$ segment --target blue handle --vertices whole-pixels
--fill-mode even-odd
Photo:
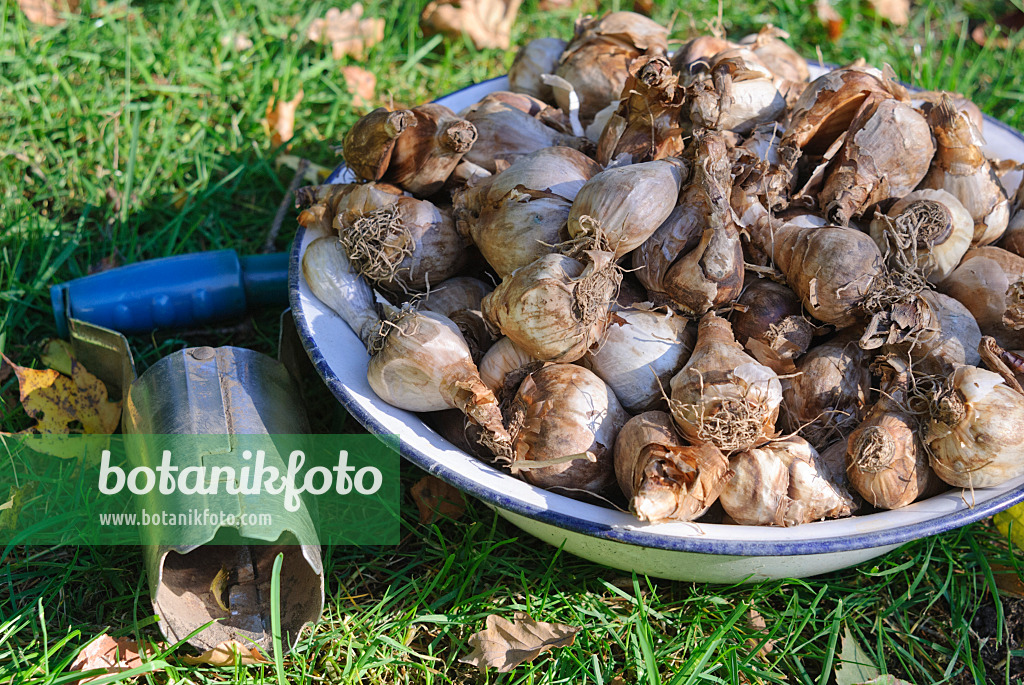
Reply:
[[[68,334],[67,318],[74,318],[128,334],[144,333],[157,328],[192,327],[239,318],[252,306],[286,305],[287,299],[287,254],[262,255],[240,259],[233,249],[169,257],[141,262],[77,279],[51,287],[51,296],[58,333],[65,338]]]

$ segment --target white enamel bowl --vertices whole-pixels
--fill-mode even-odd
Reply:
[[[790,577],[806,577],[852,566],[885,553],[906,542],[946,531],[990,516],[1024,499],[1024,478],[970,493],[954,490],[902,509],[786,528],[688,523],[642,524],[632,515],[573,500],[538,488],[491,467],[457,449],[423,423],[417,415],[387,405],[376,397],[366,380],[367,353],[355,334],[310,292],[299,267],[304,250],[314,237],[300,228],[292,248],[290,271],[290,299],[300,338],[320,375],[344,407],[371,433],[400,435],[402,455],[419,467],[486,503],[514,525],[554,546],[606,566],[668,579],[726,583]],[[984,133],[989,147],[1002,158],[1024,159],[1024,136],[995,120],[987,119]],[[472,86],[437,100],[458,112],[490,92],[508,88],[504,77]],[[353,180],[342,166],[332,175],[331,183]]]

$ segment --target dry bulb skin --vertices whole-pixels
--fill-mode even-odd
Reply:
[[[847,444],[847,475],[851,485],[872,506],[883,509],[896,509],[910,504],[928,490],[934,478],[925,450],[919,440],[920,427],[916,416],[910,413],[906,406],[909,375],[907,368],[901,364],[899,372],[887,367],[880,397],[859,427],[849,436]]]
[[[482,382],[467,345],[458,328],[447,318],[432,312],[422,312],[406,308],[383,320],[378,334],[370,343],[371,358],[368,365],[367,378],[372,389],[385,402],[404,410],[422,412],[458,408],[481,428],[481,444],[491,450],[497,458],[507,460],[511,457],[511,438],[504,426],[498,403],[491,390]]]
[[[514,397],[525,374],[515,375],[518,371],[535,364],[538,360],[525,352],[510,339],[506,337],[502,337],[487,351],[478,365],[482,381],[495,393],[499,400],[504,399],[511,384],[515,386],[511,388],[511,393]]]
[[[464,158],[492,173],[496,172],[498,161],[511,162],[520,157],[544,148],[555,146],[564,146],[577,149],[589,146],[588,141],[552,128],[541,119],[547,106],[537,100],[530,109],[523,109],[521,99],[529,97],[512,93],[492,93],[460,114],[477,128],[478,138]],[[515,96],[521,100],[514,100],[506,96]]]
[[[730,466],[735,474],[723,490],[719,500],[727,514],[738,523],[745,525],[792,526],[823,519],[847,516],[851,513],[853,503],[852,498],[842,485],[836,482],[815,449],[803,438],[791,437],[739,453],[730,459]]]
[[[777,119],[785,110],[786,102],[776,85],[774,75],[753,52],[745,48],[734,48],[717,54],[712,60],[710,71],[697,77],[693,82],[689,116],[693,126],[722,131],[730,131],[742,134],[748,133],[757,126]]]
[[[580,359],[591,345],[599,341],[608,323],[609,309],[621,280],[621,272],[612,262],[613,255],[607,252],[589,251],[587,264],[560,254],[546,255],[509,275],[482,303],[484,316],[530,355],[545,361],[571,362]]]
[[[472,239],[488,262],[501,278],[545,255],[554,252],[557,245],[567,239],[566,226],[573,200],[586,182],[600,171],[600,166],[575,149],[562,147],[550,147],[520,158],[502,172],[454,194],[454,215],[458,230]]]
[[[384,178],[418,196],[428,197],[441,189],[466,152],[470,150],[477,138],[477,131],[473,124],[458,116],[447,107],[433,103],[428,103],[412,109],[411,113],[415,118],[414,125],[402,132],[394,142],[390,161]]]
[[[420,308],[438,313],[448,318],[457,325],[468,345],[475,363],[479,363],[483,355],[495,341],[486,323],[480,310],[482,298],[493,290],[491,286],[478,279],[466,276],[461,276],[448,279],[429,291],[420,302]]]
[[[382,179],[388,168],[397,138],[408,129],[417,125],[416,116],[408,110],[401,110],[390,112],[385,108],[379,108],[359,119],[344,137],[343,152],[346,163],[358,177],[370,181],[377,181]]]
[[[688,324],[688,320],[667,308],[654,308],[648,303],[641,303],[629,308],[615,308],[604,336],[597,347],[588,351],[580,363],[591,369],[610,386],[627,411],[635,413],[649,409],[663,400],[663,389],[688,360],[695,343],[695,327]]]
[[[797,362],[795,374],[783,380],[784,415],[788,430],[801,435],[817,448],[821,448],[849,434],[860,422],[866,413],[871,384],[871,376],[869,368],[870,355],[857,344],[856,333],[848,332],[812,349]]]
[[[566,41],[551,37],[532,40],[519,49],[508,74],[510,90],[530,95],[551,104],[555,104],[552,88],[542,81],[541,75],[554,73],[560,58],[567,45]]]
[[[441,209],[429,202],[401,196],[397,201],[358,215],[340,234],[341,243],[354,269],[372,283],[387,290],[405,292],[426,290],[429,283],[438,283],[457,274],[466,262],[465,241],[456,231],[449,212]]]
[[[713,57],[721,52],[735,48],[738,44],[716,35],[699,35],[687,41],[673,54],[672,63],[673,70],[679,75],[681,83],[685,86],[689,86],[699,75],[709,70]]]
[[[603,496],[611,493],[615,480],[613,449],[617,434],[629,417],[608,386],[590,371],[572,364],[551,364],[529,375],[524,379],[514,402],[510,420],[514,437],[515,458],[511,465],[513,473],[519,473],[530,483],[577,498],[586,498],[588,494]]]
[[[819,202],[827,218],[834,223],[844,225],[878,203],[905,196],[917,186],[926,175],[935,152],[927,120],[907,103],[892,99],[877,100],[868,98],[854,119],[842,147],[833,160]]]
[[[1024,396],[1009,387],[998,374],[972,366],[961,366],[934,397],[930,406],[930,417],[925,434],[931,466],[942,480],[956,487],[971,488],[995,486],[1024,474],[1024,430]]]
[[[563,54],[555,73],[571,83],[580,100],[580,119],[586,124],[593,120],[596,114],[620,96],[628,76],[629,63],[643,54],[666,54],[668,30],[644,16],[630,12],[614,12],[599,18],[583,17],[577,21],[574,38]],[[555,95],[558,105],[567,113],[570,109],[569,92],[556,88]]]
[[[777,81],[800,82],[805,82],[809,80],[810,74],[807,61],[784,41],[790,36],[784,31],[768,23],[758,33],[747,36],[740,40],[740,44],[750,49],[754,54],[772,73]]]
[[[698,328],[697,342],[689,361],[671,381],[670,410],[679,430],[691,442],[712,444],[727,453],[745,450],[765,442],[773,436],[782,396],[780,381],[774,371],[751,358],[735,340],[729,322],[709,312],[702,318]]]
[[[691,521],[703,515],[717,499],[732,476],[728,460],[722,452],[712,445],[689,446],[684,444],[674,429],[671,417],[665,412],[651,411],[634,417],[627,422],[616,438],[614,458],[616,478],[630,508],[640,520],[654,523],[670,521]]]
[[[775,264],[785,275],[787,283],[800,298],[807,310],[818,320],[843,328],[855,324],[859,315],[858,310],[880,283],[883,272],[882,255],[870,236],[854,228],[830,226],[818,228],[801,228],[788,223],[774,228],[771,223],[757,223],[748,226],[752,243],[772,258]]]
[[[885,214],[877,214],[870,226],[870,234],[883,253],[890,244],[904,250],[915,249],[917,258],[917,268],[933,284],[940,283],[951,274],[969,248],[973,237],[974,228],[973,219],[960,202],[954,196],[943,190],[926,189],[909,193],[892,205]]]
[[[814,325],[804,316],[800,300],[790,288],[766,279],[748,278],[746,287],[737,301],[732,323],[736,338],[755,359],[780,373],[792,371],[792,362],[808,350],[814,334]]]
[[[977,323],[982,334],[992,336],[1003,348],[1012,349],[1024,348],[1024,332],[1014,329],[1003,321],[1012,302],[1012,288],[1024,275],[1024,258],[996,247],[987,246],[968,251],[961,263],[940,286],[942,292],[957,300],[967,308]]]
[[[343,319],[365,345],[368,345],[381,324],[375,306],[373,293],[368,285],[351,267],[337,238],[325,236],[312,241],[307,247],[302,260],[303,275],[313,294]]]
[[[921,187],[947,190],[961,202],[974,221],[973,246],[988,245],[997,241],[1007,228],[1009,217],[1009,200],[992,166],[977,144],[980,137],[967,115],[960,113],[947,96],[929,112],[928,119],[937,143],[935,158],[927,175],[921,183]]]
[[[617,259],[632,251],[650,237],[667,218],[675,206],[681,185],[686,176],[686,169],[679,159],[666,159],[609,169],[595,175],[581,188],[572,205],[568,220],[568,232],[571,238],[599,234],[606,238]]]
[[[744,260],[738,227],[734,223],[730,205],[731,187],[726,144],[721,134],[710,132],[700,138],[696,146],[694,181],[683,193],[680,201],[695,204],[702,209],[704,230],[696,247],[677,259],[663,276],[660,289],[685,313],[692,316],[700,316],[712,309],[735,300],[742,291],[744,279]]]
[[[684,148],[679,119],[684,103],[684,91],[665,56],[641,56],[629,65],[629,76],[622,93],[622,99],[614,113],[607,119],[598,143],[597,160],[606,166],[613,160],[627,159],[633,164],[678,156]]]

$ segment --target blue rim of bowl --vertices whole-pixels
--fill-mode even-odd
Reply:
[[[593,537],[640,547],[682,552],[737,556],[792,556],[837,553],[873,548],[894,546],[951,530],[989,517],[1024,500],[1024,486],[993,498],[971,508],[960,510],[931,519],[878,532],[854,534],[835,538],[798,541],[722,540],[695,537],[676,537],[595,523],[579,517],[531,505],[475,481],[443,465],[403,440],[400,444],[402,456],[429,473],[492,506],[553,526]],[[301,274],[299,251],[305,232],[301,226],[297,229],[289,260],[289,302],[300,339],[315,368],[333,394],[347,411],[367,430],[375,434],[391,434],[374,416],[356,403],[319,350],[300,302],[298,279]],[[985,125],[994,125],[1016,137],[1024,144],[1024,134],[985,114]],[[453,95],[504,77],[477,83],[449,94]],[[345,166],[340,164],[327,181],[333,183]]]

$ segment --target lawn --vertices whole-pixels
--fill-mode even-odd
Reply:
[[[386,19],[384,39],[359,59],[334,60],[330,48],[305,40],[307,26],[336,3],[251,0],[86,2],[64,27],[30,25],[14,2],[3,2],[0,31],[0,351],[21,365],[37,365],[42,343],[55,335],[48,286],[97,270],[150,258],[223,248],[256,254],[271,236],[274,249],[287,250],[295,231],[295,211],[289,210],[276,239],[270,229],[294,174],[262,125],[272,98],[291,100],[301,91],[290,154],[329,168],[339,161],[332,148],[366,107],[354,107],[340,67],[358,64],[378,77],[374,106],[414,104],[506,71],[514,53],[476,49],[467,41],[424,37],[416,23],[423,1],[365,2],[366,15]],[[459,519],[421,525],[407,494],[401,545],[374,549],[325,549],[327,604],[322,619],[284,660],[287,682],[432,683],[832,683],[847,630],[881,670],[913,683],[1011,683],[1024,679],[1024,601],[996,590],[992,569],[1024,564],[989,521],[910,544],[861,567],[817,578],[726,587],[631,577],[542,546],[473,501]],[[944,0],[915,3],[908,27],[894,28],[870,12],[866,1],[835,1],[845,29],[834,41],[806,0],[754,0],[725,6],[722,22],[729,35],[745,36],[768,21],[791,33],[793,45],[812,60],[890,64],[901,79],[921,87],[958,90],[1005,123],[1024,129],[1024,55],[1018,47],[976,46],[970,30],[1010,9],[1010,4]],[[140,554],[133,548],[13,548],[0,555],[0,683],[58,684],[75,680],[66,670],[79,649],[102,632],[159,642]],[[515,612],[584,628],[574,643],[500,676],[458,662],[489,613],[510,617]],[[222,328],[131,337],[140,372],[172,351],[191,346],[232,344],[275,354],[279,312],[264,312]],[[276,682],[274,667],[187,666],[172,658],[143,677],[148,683]],[[594,0],[548,11],[527,0],[512,31],[514,44],[545,35],[570,36],[578,10],[597,11]],[[673,39],[707,28],[719,11],[714,2],[655,3],[654,19],[674,22]],[[18,404],[17,380],[0,370],[0,429],[17,431],[31,423]],[[332,400],[319,396],[311,413],[317,430],[336,433],[359,429]],[[403,481],[408,487],[423,475],[403,464]],[[748,609],[765,618],[764,630],[749,624]],[[600,11],[632,7],[613,1],[599,4]]]

